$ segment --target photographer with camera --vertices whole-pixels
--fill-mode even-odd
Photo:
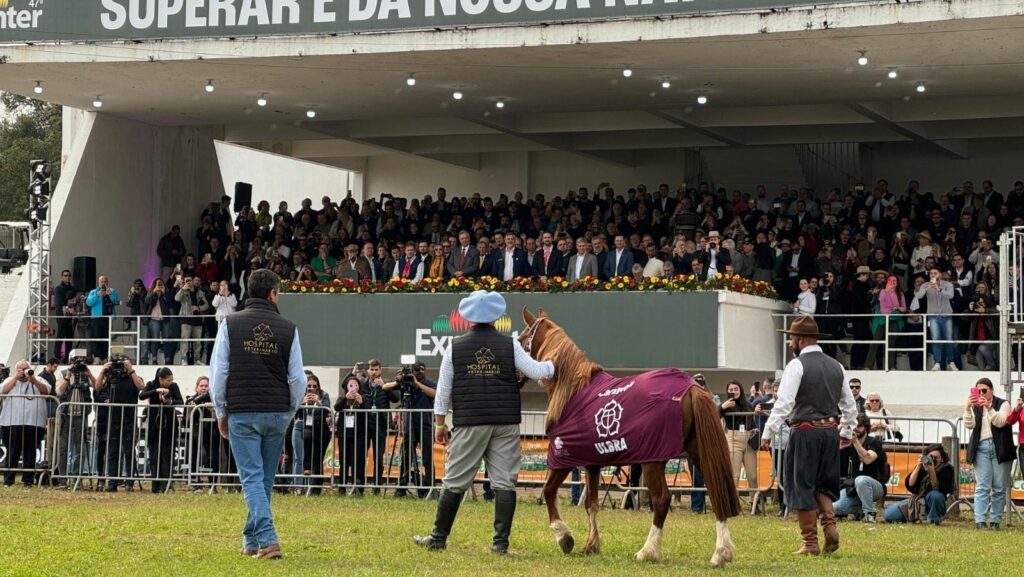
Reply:
[[[106,402],[113,405],[128,405],[103,408],[98,418],[98,434],[106,437],[104,474],[107,478],[107,492],[117,492],[118,477],[131,478],[134,470],[134,451],[133,442],[136,423],[136,408],[139,398],[139,392],[143,389],[145,384],[141,377],[137,375],[129,359],[122,355],[114,355],[109,362],[103,365],[96,379],[96,391],[106,393]]]
[[[47,400],[39,395],[51,395],[52,391],[47,382],[36,376],[27,360],[21,360],[15,365],[14,370],[0,385],[0,396],[3,402],[0,411],[0,435],[7,450],[6,469],[4,476],[4,487],[13,485],[18,464],[22,462],[22,482],[29,487],[34,485],[37,454],[40,444],[45,436],[45,429],[48,413]]]
[[[176,407],[184,404],[178,385],[174,381],[172,371],[165,366],[157,370],[154,380],[146,384],[144,388],[138,396],[139,400],[149,400],[149,406],[146,410],[148,459],[151,478],[151,491],[155,494],[165,492],[170,486],[171,464],[175,442],[177,415]]]
[[[972,300],[968,304],[968,308],[974,315],[969,322],[969,331],[966,336],[968,340],[975,340],[984,342],[971,344],[968,348],[968,358],[973,358],[979,370],[998,370],[998,328],[999,320],[996,311],[996,303],[989,290],[988,284],[984,281],[979,281],[976,285]]]
[[[331,406],[329,394],[322,390],[319,378],[313,372],[306,370],[307,382],[305,392],[293,422],[291,442],[293,449],[293,472],[296,477],[296,485],[301,486],[305,484],[304,475],[322,476],[324,456],[331,437],[332,416],[329,410],[322,410]],[[308,484],[318,487],[312,490],[315,495],[320,493],[319,486],[323,484],[323,479],[315,479]]]
[[[862,413],[858,415],[851,445],[840,450],[840,469],[842,474],[840,498],[834,504],[836,516],[841,517],[851,514],[863,516],[863,522],[871,524],[876,523],[876,503],[883,502],[886,492],[885,484],[888,480],[887,457],[880,439],[869,435],[871,428],[871,419]]]
[[[402,408],[411,410],[402,414],[402,421],[403,442],[401,448],[401,465],[399,483],[400,488],[395,491],[395,497],[403,497],[407,495],[406,486],[412,485],[420,487],[417,491],[419,498],[426,498],[430,491],[421,487],[434,486],[433,455],[433,401],[438,383],[426,377],[426,366],[421,360],[409,367],[404,368],[397,380],[399,384],[398,390],[402,400]],[[417,445],[423,468],[422,477],[415,462]]]
[[[367,364],[367,378],[360,383],[360,394],[363,400],[362,410],[379,410],[358,415],[356,426],[360,447],[357,451],[364,455],[373,445],[373,493],[378,494],[384,481],[383,474],[384,457],[387,441],[390,418],[386,409],[390,409],[391,403],[398,401],[400,397],[396,390],[397,382],[385,382],[381,376],[382,369],[379,359],[370,359]],[[367,484],[367,480],[364,478],[357,481],[361,484]]]
[[[87,445],[86,441],[88,422],[96,379],[87,365],[87,352],[83,349],[77,349],[70,352],[70,367],[61,373],[55,388],[61,407],[58,447],[59,451],[57,466],[60,476],[82,475],[87,463]]]
[[[883,515],[886,522],[891,523],[916,522],[921,520],[921,513],[925,513],[930,524],[939,525],[946,512],[946,498],[955,492],[955,470],[944,447],[940,444],[933,444],[924,448],[918,464],[905,480],[905,487],[912,497],[890,505],[886,508]]]
[[[720,237],[718,231],[711,230],[702,241],[701,249],[696,252],[694,258],[698,259],[704,265],[708,278],[712,278],[717,273],[726,273],[726,267],[732,264],[730,252],[720,245]]]
[[[202,316],[208,309],[209,305],[199,279],[189,276],[184,276],[180,288],[173,298],[181,305],[181,335],[183,351],[180,365],[203,364],[199,356],[204,320]]]
[[[90,291],[86,297],[85,304],[89,309],[92,319],[90,325],[89,338],[94,340],[89,341],[89,349],[92,356],[101,361],[107,359],[109,331],[111,319],[115,316],[114,308],[122,302],[117,291],[110,288],[108,279],[106,275],[99,275],[98,280],[98,286]]]

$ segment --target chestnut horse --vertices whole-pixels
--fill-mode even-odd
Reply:
[[[733,560],[735,552],[727,524],[728,519],[739,514],[740,504],[733,477],[726,439],[717,408],[709,392],[702,387],[694,386],[679,400],[685,450],[703,476],[716,518],[716,546],[710,561],[711,566],[718,568]],[[557,422],[571,395],[588,384],[594,375],[603,371],[602,367],[588,360],[562,329],[549,319],[542,308],[536,318],[524,306],[523,317],[526,328],[518,337],[525,350],[537,361],[551,360],[555,367],[555,378],[541,383],[548,394],[548,425]],[[643,475],[654,511],[653,523],[645,544],[635,555],[638,560],[657,561],[662,558],[662,534],[671,499],[665,475],[666,461],[642,464]],[[542,492],[548,508],[550,527],[561,550],[566,554],[572,553],[575,543],[571,531],[559,516],[557,491],[572,469],[550,469]],[[586,507],[589,523],[589,533],[583,554],[597,554],[601,550],[597,521],[601,465],[586,465]]]

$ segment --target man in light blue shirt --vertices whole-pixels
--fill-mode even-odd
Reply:
[[[287,425],[299,406],[305,390],[306,381],[297,327],[279,314],[276,304],[280,279],[273,271],[262,269],[251,274],[248,284],[248,299],[244,310],[229,315],[220,325],[211,360],[210,394],[215,407],[219,432],[230,443],[249,513],[244,528],[241,554],[259,559],[279,559],[282,555],[270,508],[272,488],[283,448]]]

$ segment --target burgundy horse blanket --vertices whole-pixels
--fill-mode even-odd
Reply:
[[[665,461],[679,456],[683,449],[682,418],[680,400],[692,386],[700,386],[685,372],[671,367],[636,375],[618,378],[604,372],[595,375],[588,384],[571,397],[558,420],[547,428],[549,443],[547,462],[549,469],[560,469],[591,465],[634,464]]]

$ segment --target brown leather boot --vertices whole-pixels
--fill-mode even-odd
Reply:
[[[802,546],[793,554],[800,555],[818,556],[820,552],[817,533],[817,512],[814,510],[796,510],[797,519],[799,524],[802,540]]]
[[[816,494],[816,499],[819,514],[824,536],[824,546],[821,553],[828,555],[838,550],[840,544],[839,533],[836,524],[836,518],[832,501],[827,495],[821,494]]]

